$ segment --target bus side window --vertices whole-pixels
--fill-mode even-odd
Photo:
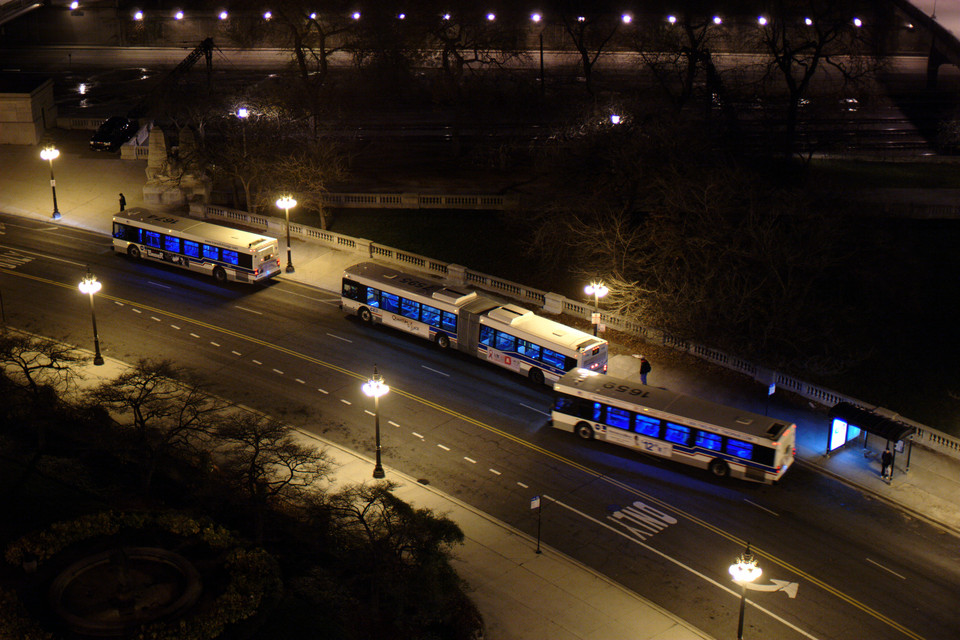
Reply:
[[[219,261],[219,248],[204,244],[202,245],[203,249],[203,257],[210,260]]]
[[[175,237],[169,236],[164,236],[164,249],[169,252],[180,253],[181,251],[180,245],[181,243],[180,239]]]
[[[726,443],[725,452],[736,457],[748,460],[752,459],[753,448],[753,444],[730,438],[727,438]]]
[[[569,371],[574,369],[579,366],[577,359],[572,357],[566,356],[564,358],[563,371]]]
[[[561,396],[556,399],[554,408],[556,411],[570,415],[575,415],[574,408],[574,399],[566,396]]]
[[[698,431],[696,437],[695,445],[714,451],[721,451],[722,436],[708,432]]]
[[[608,406],[606,423],[610,426],[625,430],[629,430],[630,426],[630,412],[626,410]]]
[[[457,329],[457,319],[455,314],[445,311],[441,311],[441,327],[446,330],[455,333]]]
[[[113,227],[113,236],[118,239],[133,241],[135,235],[132,231],[132,229],[126,225],[120,223],[114,222]]]
[[[564,356],[556,352],[546,348],[543,348],[541,359],[545,364],[558,369],[562,369],[564,364]]]
[[[660,437],[660,421],[657,419],[651,418],[637,414],[635,417],[635,429],[637,433],[651,437],[658,438]]]
[[[367,287],[366,302],[369,306],[374,307],[380,307],[380,300],[381,292],[373,287]]]
[[[496,339],[496,349],[503,351],[516,351],[516,338],[513,336],[497,330]]]
[[[420,310],[420,303],[403,298],[401,298],[401,315],[414,320],[419,320]]]
[[[689,427],[684,426],[673,423],[667,422],[664,437],[664,439],[670,442],[682,445],[687,445],[690,439],[691,431]]]
[[[385,311],[396,313],[399,311],[400,298],[394,294],[392,294],[385,292],[381,292],[381,298],[382,306]]]
[[[517,348],[517,352],[532,359],[539,360],[540,358],[541,347],[538,345],[518,338]]]
[[[159,233],[149,231],[145,231],[145,244],[159,249],[161,246],[161,237]]]
[[[431,306],[423,304],[421,307],[421,320],[425,323],[436,328],[440,326],[440,310]]]
[[[193,241],[185,240],[183,242],[183,251],[187,256],[195,258],[199,258],[200,248],[199,243]]]
[[[238,253],[234,251],[223,249],[222,252],[223,260],[228,263],[234,265],[238,265],[239,261]]]
[[[590,418],[595,421],[599,422],[603,422],[603,413],[604,405],[598,402],[594,402],[589,405],[590,413]]]
[[[480,331],[479,339],[479,343],[489,347],[493,347],[494,340],[495,330],[487,326],[481,326]]]

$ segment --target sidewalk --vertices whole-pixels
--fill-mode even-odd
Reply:
[[[391,478],[401,482],[400,495],[415,504],[449,514],[462,528],[468,541],[459,553],[458,571],[473,588],[472,594],[488,624],[488,638],[611,638],[666,639],[709,638],[682,621],[551,548],[536,556],[534,543],[527,535],[390,469]],[[960,536],[960,462],[914,446],[909,473],[904,468],[905,456],[899,456],[891,485],[879,479],[879,450],[866,452],[855,442],[827,457],[824,453],[830,424],[825,411],[810,404],[788,403],[775,394],[768,411],[798,424],[798,464],[807,465]],[[121,161],[117,155],[94,156],[75,141],[60,146],[61,156],[55,163],[58,202],[62,218],[57,223],[109,235],[119,191],[124,193],[129,207],[142,206],[145,161]],[[39,159],[39,147],[0,146],[0,211],[51,222],[52,204],[47,163]],[[701,367],[685,366],[683,357],[654,363],[649,382],[762,414],[767,409],[765,388],[732,372],[703,374]],[[291,249],[295,273],[280,275],[285,280],[334,292],[338,291],[343,268],[358,261],[355,256],[294,239]],[[370,460],[329,444],[342,466],[337,477],[347,481],[370,478]],[[629,354],[612,356],[609,370],[613,375],[638,379],[638,361]]]

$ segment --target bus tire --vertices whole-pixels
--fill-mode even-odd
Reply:
[[[227,282],[227,276],[223,268],[219,266],[216,266],[213,271],[213,276],[216,281],[221,284]]]
[[[372,319],[372,314],[370,310],[365,307],[361,307],[358,312],[358,316],[360,317],[361,321],[367,324],[371,323]]]
[[[127,252],[128,256],[133,259],[138,260],[141,256],[139,248],[135,245],[130,244],[132,245],[128,245]]]
[[[528,375],[529,379],[534,383],[540,385],[544,384],[545,381],[543,371],[538,368],[533,367],[529,370]]]
[[[437,345],[442,349],[447,349],[450,345],[450,341],[448,336],[444,334],[438,333],[435,339]]]
[[[729,476],[730,472],[729,467],[724,460],[717,458],[710,461],[709,468],[710,472],[717,478],[725,478]]]
[[[576,425],[575,430],[576,434],[582,438],[586,440],[590,440],[594,438],[594,434],[593,427],[589,423],[581,422]]]

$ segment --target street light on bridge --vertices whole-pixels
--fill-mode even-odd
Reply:
[[[362,385],[362,389],[365,395],[374,398],[375,412],[374,410],[375,421],[376,461],[373,476],[376,479],[381,479],[385,477],[385,473],[381,461],[381,447],[379,419],[379,398],[384,395],[389,391],[389,386],[385,384],[375,365],[372,378]]]

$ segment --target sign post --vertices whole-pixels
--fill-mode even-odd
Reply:
[[[530,509],[536,509],[538,514],[537,533],[537,544],[536,553],[541,554],[540,542],[541,524],[541,512],[542,514],[541,500],[539,495],[532,497],[530,504]]]
[[[775,393],[776,389],[776,382],[771,382],[768,388],[768,390],[765,408],[765,416],[768,415],[769,404],[770,402],[770,397]]]

